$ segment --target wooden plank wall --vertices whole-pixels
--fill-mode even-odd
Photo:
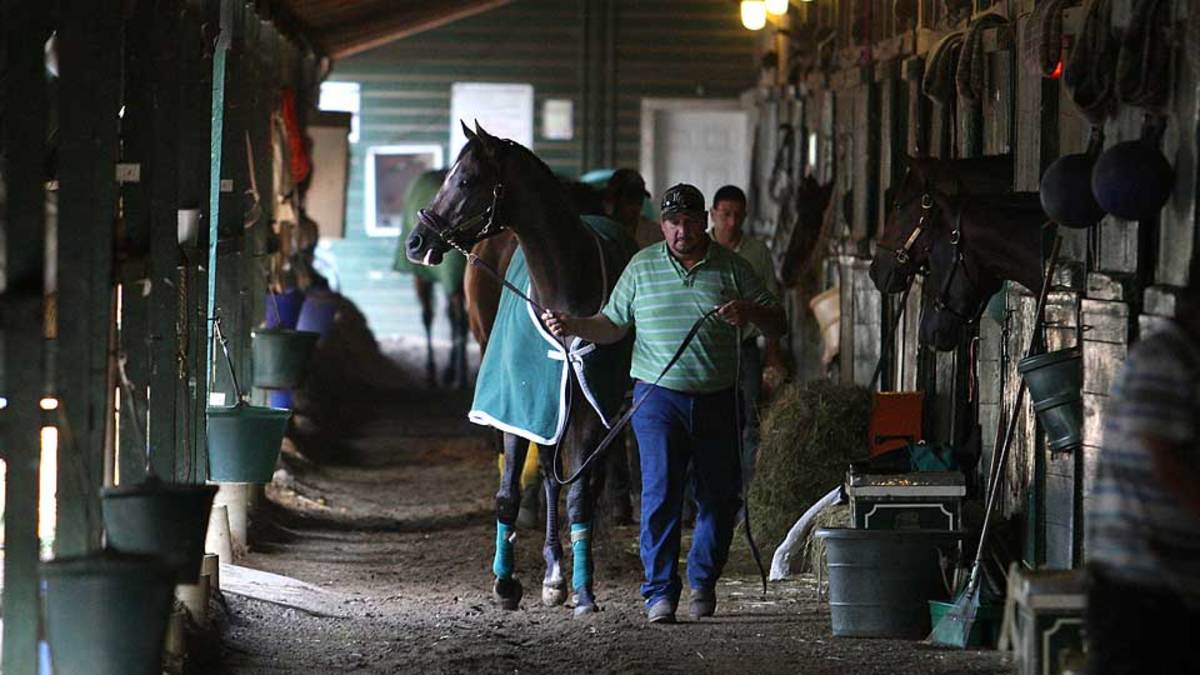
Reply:
[[[864,275],[876,230],[887,217],[887,190],[901,175],[899,152],[946,157],[1010,154],[1014,159],[1014,190],[1036,192],[1044,169],[1059,155],[1084,151],[1090,131],[1060,82],[1031,73],[1021,61],[1021,30],[1034,4],[1031,0],[1010,3],[976,2],[974,11],[1008,11],[1016,31],[985,32],[986,92],[977,106],[960,98],[944,106],[928,100],[919,89],[926,51],[949,29],[942,2],[921,2],[916,29],[874,24],[871,50],[850,43],[848,3],[829,0],[805,11],[824,18],[838,30],[838,48],[829,72],[808,75],[797,93],[806,106],[805,125],[826,133],[819,160],[835,167],[837,221],[831,251],[829,285],[840,283],[842,306],[840,380],[864,382],[879,350],[880,326],[894,315]],[[1084,507],[1090,493],[1101,426],[1111,385],[1132,341],[1174,312],[1174,298],[1187,282],[1196,235],[1197,145],[1200,73],[1195,62],[1182,57],[1200,41],[1196,31],[1188,31],[1178,57],[1163,150],[1176,170],[1174,194],[1156,222],[1131,223],[1108,216],[1093,230],[1061,230],[1065,242],[1048,309],[1047,348],[1081,347],[1084,356],[1085,446],[1081,453],[1049,454],[1028,406],[1019,412],[1018,432],[1006,470],[1002,514],[1022,523],[1027,562],[1055,567],[1075,567],[1083,562]],[[917,337],[922,292],[914,289],[882,388],[925,389],[931,408],[926,430],[932,441],[963,441],[977,422],[981,431],[980,479],[995,447],[996,430],[1012,405],[1019,381],[1014,369],[1031,337],[1034,303],[1030,290],[1010,284],[979,323],[977,357],[973,367],[978,394],[964,406],[972,368],[968,348],[936,355],[920,348]],[[1140,136],[1142,111],[1125,108],[1104,127],[1106,146]],[[1083,23],[1083,7],[1073,7],[1063,15],[1068,42]],[[1173,3],[1178,21],[1187,21],[1195,3]],[[1118,25],[1128,17],[1128,0],[1117,1]],[[878,55],[867,67],[861,61],[863,53]],[[828,118],[813,113],[829,109]],[[870,66],[872,77],[860,76]]]

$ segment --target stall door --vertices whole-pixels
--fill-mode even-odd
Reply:
[[[737,101],[698,100],[694,101],[648,102],[643,108],[643,139],[642,170],[656,204],[667,187],[682,182],[691,183],[701,190],[708,202],[716,190],[725,184],[733,184],[749,191],[749,116]]]

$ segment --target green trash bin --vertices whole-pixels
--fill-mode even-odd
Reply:
[[[313,350],[320,337],[320,333],[276,327],[252,330],[253,382],[254,387],[270,389],[289,389],[297,387],[302,383]]]

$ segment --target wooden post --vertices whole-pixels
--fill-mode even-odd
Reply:
[[[149,438],[152,468],[156,475],[165,479],[187,479],[179,474],[176,459],[177,431],[176,420],[180,370],[177,359],[179,341],[177,330],[181,283],[178,273],[180,259],[177,232],[179,201],[178,158],[178,134],[180,98],[178,45],[180,14],[172,2],[165,6],[150,5],[152,30],[142,38],[148,43],[152,73],[148,83],[154,102],[150,121],[154,142],[148,155],[149,173],[145,188],[150,198],[150,230],[149,234],[151,291],[150,295],[149,332],[151,363],[149,378],[151,388]]]
[[[6,0],[0,4],[0,48],[4,53],[6,72],[0,79],[0,100],[20,103],[6,106],[0,130],[0,147],[6,160],[0,171],[4,184],[0,191],[0,221],[5,239],[5,270],[0,282],[0,327],[3,331],[4,380],[0,392],[9,402],[0,413],[6,468],[6,497],[4,527],[5,557],[3,572],[3,671],[15,675],[29,675],[36,672],[39,606],[37,525],[41,412],[39,408],[43,378],[43,330],[42,317],[44,278],[45,210],[44,175],[47,105],[42,32],[46,4]]]
[[[106,418],[109,414],[108,360],[113,284],[112,248],[117,192],[115,177],[123,31],[121,4],[118,0],[98,0],[79,4],[63,14],[59,35],[61,74],[59,93],[60,134],[59,167],[59,314],[57,387],[60,401],[60,439],[58,469],[58,525],[55,541],[56,556],[76,555],[100,548],[101,525],[97,492],[103,481]]]

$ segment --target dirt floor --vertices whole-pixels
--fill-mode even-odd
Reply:
[[[527,590],[520,609],[511,613],[491,606],[490,597],[496,470],[487,435],[464,421],[468,395],[410,385],[390,392],[344,392],[345,401],[364,413],[350,436],[319,435],[302,423],[285,455],[286,471],[280,471],[254,524],[252,550],[239,564],[300,579],[319,587],[301,610],[227,594],[220,638],[220,661],[197,669],[203,672],[238,673],[308,672],[451,673],[489,672],[1000,673],[1012,671],[1011,659],[992,651],[944,651],[908,641],[837,639],[831,636],[828,606],[817,602],[816,585],[811,575],[771,585],[765,599],[760,596],[757,577],[743,539],[736,539],[729,572],[718,588],[718,615],[711,620],[650,627],[645,624],[637,588],[640,578],[636,527],[601,527],[596,539],[597,595],[603,612],[576,620],[568,608],[540,605],[541,532],[523,530],[517,540],[517,570]],[[401,357],[412,356],[411,345],[400,350]]]

